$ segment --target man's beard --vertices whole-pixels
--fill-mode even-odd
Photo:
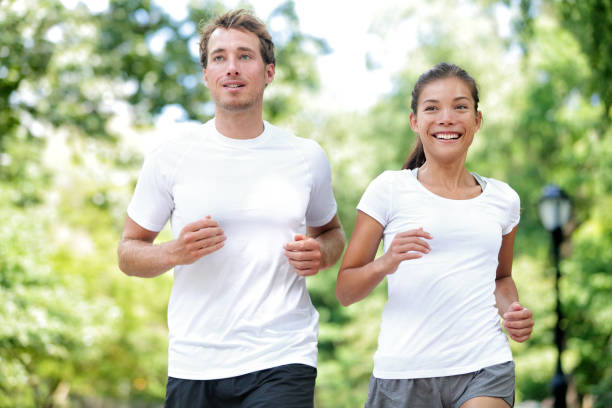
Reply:
[[[233,112],[238,111],[246,110],[256,104],[255,101],[251,100],[249,101],[239,101],[227,103],[223,102],[220,102],[216,104],[218,107],[224,110]]]
[[[245,99],[241,98],[234,98],[236,99],[230,97],[226,98],[218,98],[218,100],[213,100],[217,108],[220,109],[231,112],[237,112],[247,110],[258,105],[259,104],[263,103],[263,89],[261,95]]]

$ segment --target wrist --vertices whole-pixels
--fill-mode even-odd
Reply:
[[[177,255],[176,246],[176,241],[171,241],[160,244],[161,256],[161,260],[164,267],[168,270],[173,268],[179,264],[179,260]]]
[[[344,248],[344,239],[341,230],[337,229],[329,231],[314,238],[317,242],[319,246],[320,258],[320,264],[319,269],[325,269],[330,268],[338,262]]]
[[[395,264],[387,258],[386,254],[376,260],[372,263],[373,269],[373,274],[381,279],[388,275],[392,274],[398,269],[398,264]]]

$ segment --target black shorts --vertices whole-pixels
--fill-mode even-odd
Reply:
[[[316,368],[302,364],[289,364],[242,375],[235,377],[213,380],[192,380],[169,377],[166,390],[165,408],[260,408],[275,407],[298,408],[314,408],[314,391],[317,372]]]

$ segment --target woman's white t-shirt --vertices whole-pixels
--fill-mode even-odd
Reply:
[[[441,197],[426,189],[409,170],[384,172],[370,183],[357,208],[377,221],[384,227],[383,245],[386,253],[396,233],[421,227],[434,236],[429,242],[432,250],[421,258],[402,262],[395,273],[388,276],[388,299],[383,312],[378,347],[374,357],[374,377],[386,379],[403,379],[448,376],[476,371],[484,367],[513,360],[508,341],[502,330],[494,296],[496,272],[502,236],[509,233],[518,224],[520,215],[520,199],[516,192],[504,182],[482,177],[487,184],[480,196],[465,200],[454,200]]]

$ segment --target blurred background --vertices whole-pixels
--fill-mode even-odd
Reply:
[[[484,122],[468,157],[468,169],[509,182],[521,196],[522,216],[516,243],[513,273],[524,305],[532,309],[537,324],[530,342],[512,345],[517,367],[517,407],[553,407],[551,384],[557,365],[555,266],[551,252],[551,234],[540,224],[538,206],[544,185],[555,182],[571,197],[573,209],[560,250],[559,297],[562,315],[557,327],[564,332],[562,364],[568,383],[568,407],[612,407],[612,57],[612,3],[608,0],[435,0],[427,2],[380,0],[367,5],[352,1],[261,1],[116,0],[80,2],[76,0],[0,0],[0,407],[162,407],[167,369],[166,309],[173,273],[149,280],[127,277],[118,270],[115,256],[125,213],[145,153],[171,134],[176,121],[207,121],[214,113],[198,63],[198,25],[229,7],[246,6],[267,22],[277,47],[276,81],[266,90],[264,119],[319,142],[329,154],[341,221],[349,238],[354,224],[355,206],[369,181],[386,169],[399,169],[416,137],[409,128],[410,91],[417,75],[441,60],[464,66],[479,81]],[[307,279],[311,297],[320,314],[319,372],[316,393],[317,408],[360,407],[365,402],[386,288],[383,284],[366,300],[344,309],[334,296],[337,267]],[[171,239],[167,228],[158,239]]]

